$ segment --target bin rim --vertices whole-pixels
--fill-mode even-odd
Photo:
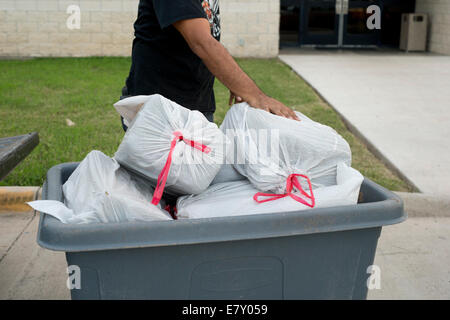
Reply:
[[[344,206],[312,209],[280,213],[194,219],[142,222],[110,223],[80,224],[65,224],[53,217],[44,213],[40,214],[37,241],[41,247],[56,251],[75,252],[96,251],[197,244],[218,242],[260,239],[344,231],[379,227],[399,223],[406,219],[406,214],[403,209],[403,202],[399,196],[370,180],[365,178],[362,187],[378,195],[379,201]],[[64,170],[74,169],[79,163],[64,163],[53,167],[49,170],[43,188],[42,198],[46,200],[56,200],[61,201],[62,189],[61,177]]]

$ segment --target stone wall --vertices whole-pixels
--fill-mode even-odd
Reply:
[[[274,57],[278,55],[279,47],[279,33],[280,1],[278,0],[221,0],[221,17],[223,29],[222,38],[222,42],[233,56],[242,57]]]
[[[133,26],[137,13],[138,0],[0,0],[0,56],[22,56],[26,57],[43,56],[129,56],[131,52],[131,45],[133,37]],[[278,52],[279,0],[220,0],[222,24],[222,42],[232,55],[242,57],[275,57]],[[70,5],[77,5],[80,9],[80,29],[70,29],[67,25],[67,21],[71,14],[66,11]]]
[[[133,35],[133,22],[136,18],[138,0],[110,0],[104,1],[96,0],[20,0],[10,1],[0,0],[0,55],[6,56],[126,56],[131,54],[131,43]],[[71,5],[78,5],[80,9],[80,29],[69,29],[66,22],[70,16],[67,12],[67,8]]]
[[[433,52],[450,55],[450,0],[416,0],[416,13],[427,13],[429,16],[428,45],[428,49]]]

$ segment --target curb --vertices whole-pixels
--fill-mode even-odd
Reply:
[[[0,187],[0,213],[5,212],[21,212],[33,210],[25,203],[27,202],[36,200],[41,198],[41,187]]]
[[[404,209],[409,217],[450,217],[450,197],[444,196],[438,196],[430,194],[416,193],[399,192],[395,192],[404,202]]]

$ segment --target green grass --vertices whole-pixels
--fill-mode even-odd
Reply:
[[[130,58],[62,58],[56,59],[0,60],[0,137],[19,135],[38,130],[40,138],[40,144],[31,154],[2,181],[0,185],[42,185],[47,170],[54,165],[64,162],[80,161],[93,149],[101,150],[108,155],[112,156],[120,143],[123,135],[119,118],[112,105],[118,99],[130,66]],[[407,191],[412,190],[408,185],[384,166],[353,134],[348,131],[339,116],[325,103],[316,94],[313,90],[288,67],[276,59],[238,59],[239,63],[242,67],[266,93],[315,120],[335,128],[350,144],[353,154],[353,166],[365,175],[380,184],[392,190]],[[216,82],[215,89],[217,108],[214,120],[220,125],[228,108],[228,91],[220,82]],[[69,127],[66,123],[67,118],[75,122],[75,126]]]

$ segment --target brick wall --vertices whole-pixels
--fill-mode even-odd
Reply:
[[[133,37],[133,23],[136,19],[138,0],[0,0],[0,56],[127,56],[131,54],[131,45]],[[220,0],[222,24],[222,42],[233,55],[243,57],[253,56],[258,57],[272,57],[278,55],[279,0]],[[81,22],[80,29],[71,30],[67,27],[66,22],[70,15],[66,11],[69,5],[78,5],[81,10]]]
[[[137,0],[53,0],[18,0],[10,1],[0,0],[0,55],[5,56],[80,56],[103,55],[121,56],[130,54],[131,42],[133,33],[132,22],[136,19],[137,7]],[[80,29],[71,30],[67,27],[66,22],[70,15],[66,11],[69,5],[78,5],[81,10],[81,19]]]
[[[416,13],[427,13],[429,16],[428,47],[429,51],[445,54],[450,54],[450,0],[416,0]]]
[[[221,9],[222,33],[222,42],[233,56],[242,57],[252,56],[253,57],[274,57],[278,55],[279,47],[279,30],[280,0],[220,0]]]

